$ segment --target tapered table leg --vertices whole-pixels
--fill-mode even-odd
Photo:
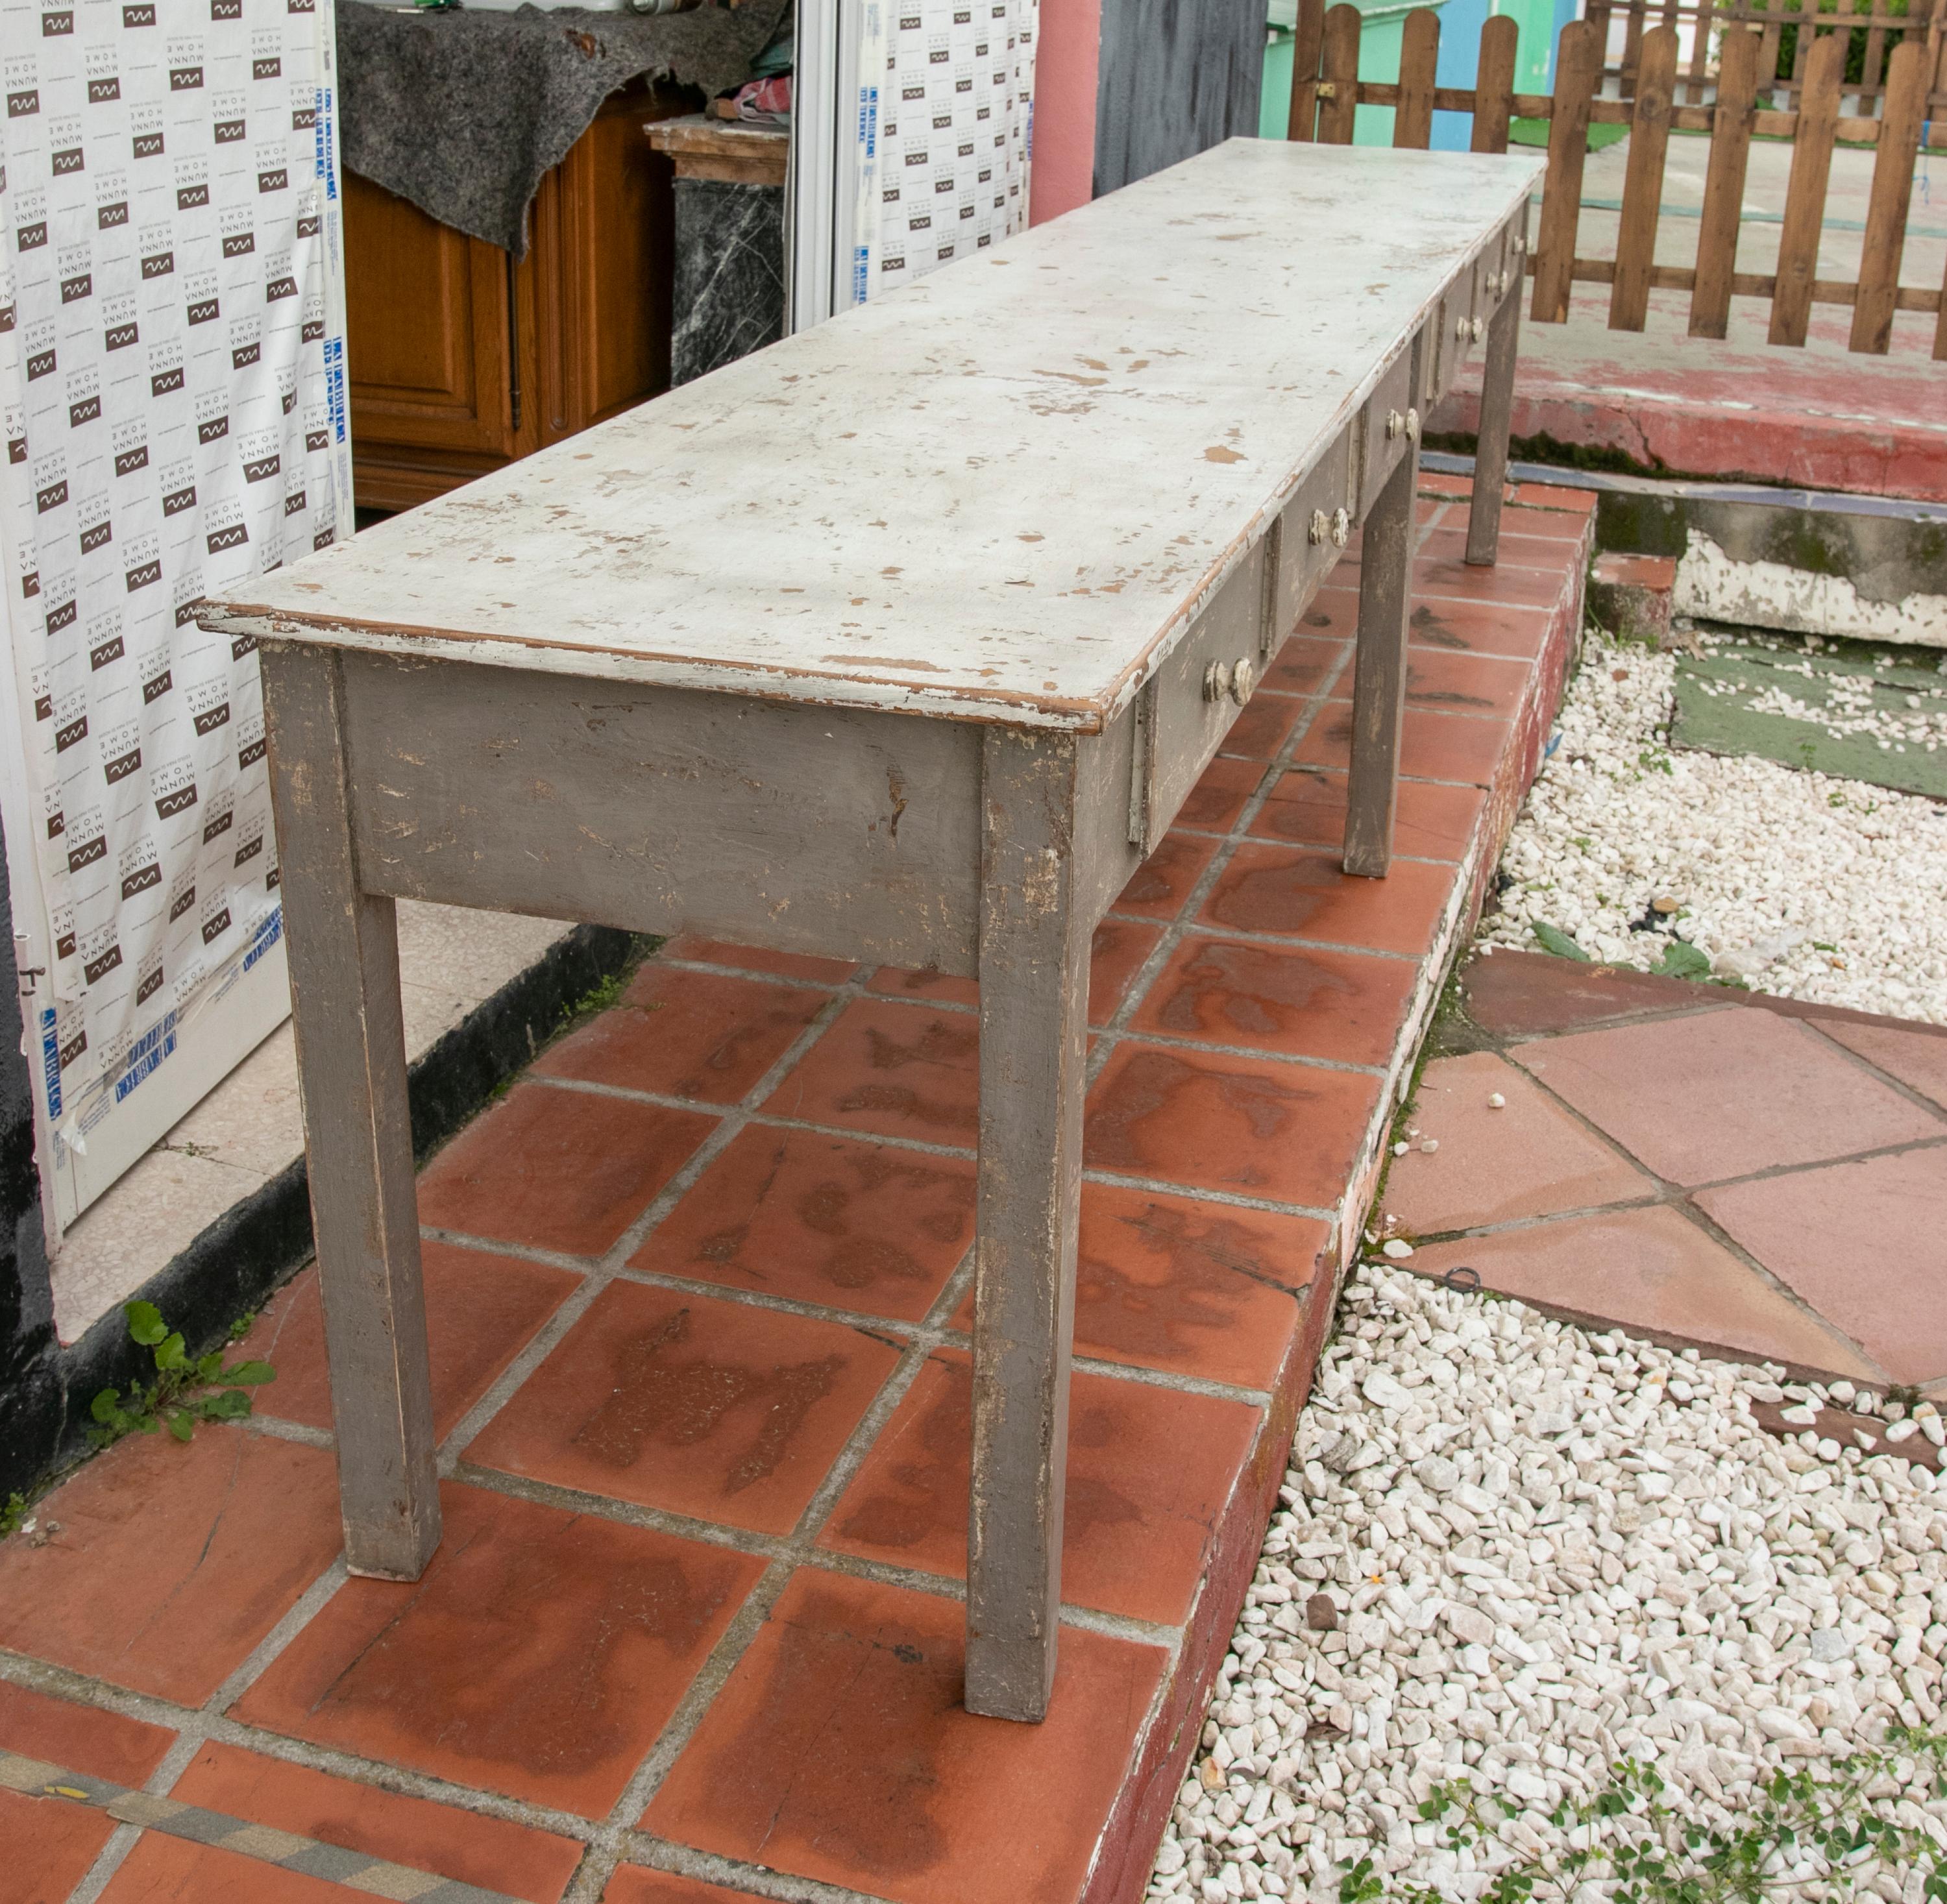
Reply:
[[[1378,878],[1387,872],[1391,856],[1401,735],[1404,711],[1418,456],[1417,439],[1414,438],[1370,509],[1364,526],[1360,562],[1360,593],[1354,667],[1353,728],[1343,866],[1347,873]]]
[[[979,958],[980,1023],[973,1431],[965,1704],[970,1711],[1020,1720],[1039,1721],[1048,1707],[1057,1656],[1072,1330],[1080,1176],[1090,927],[1077,906],[1073,860],[1078,743],[1070,738],[992,728],[983,740],[982,886]]]
[[[361,891],[354,861],[340,658],[329,651],[267,644],[261,655],[311,1200],[323,1303],[346,1553],[352,1572],[394,1580],[416,1579],[438,1542],[441,1529],[393,901]]]
[[[1489,324],[1477,438],[1476,458],[1465,561],[1473,565],[1491,565],[1496,562],[1508,459],[1522,287],[1520,281],[1503,297]]]

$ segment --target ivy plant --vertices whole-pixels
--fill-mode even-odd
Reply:
[[[98,1447],[105,1447],[131,1432],[153,1433],[164,1427],[179,1441],[190,1441],[197,1421],[234,1420],[249,1416],[253,1405],[249,1389],[275,1379],[275,1370],[269,1362],[253,1359],[224,1366],[223,1349],[215,1349],[199,1358],[189,1357],[181,1333],[171,1330],[154,1304],[137,1299],[123,1305],[129,1333],[134,1342],[152,1350],[156,1375],[153,1384],[132,1383],[125,1395],[110,1386],[97,1393],[91,1404],[90,1438]],[[234,1342],[246,1333],[255,1317],[248,1314],[232,1325],[229,1339]]]
[[[1559,1805],[1546,1817],[1559,1835],[1555,1844],[1507,1860],[1497,1827],[1518,1813],[1461,1779],[1434,1785],[1417,1812],[1441,1849],[1472,1856],[1476,1870],[1497,1865],[1478,1904],[1522,1904],[1598,1895],[1614,1904],[1754,1904],[1814,1896],[1831,1900],[1880,1895],[1859,1887],[1887,1871],[1921,1880],[1914,1896],[1927,1904],[1947,1904],[1947,1850],[1923,1828],[1900,1821],[1902,1800],[1947,1793],[1947,1733],[1894,1726],[1881,1746],[1843,1756],[1822,1771],[1778,1769],[1758,1788],[1733,1828],[1711,1829],[1667,1803],[1664,1781],[1652,1766],[1625,1759],[1593,1797]],[[1447,1893],[1421,1883],[1392,1886],[1369,1856],[1342,1863],[1339,1904],[1446,1904]]]

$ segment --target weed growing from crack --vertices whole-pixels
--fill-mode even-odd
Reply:
[[[96,1425],[88,1432],[96,1447],[105,1447],[132,1431],[152,1434],[164,1426],[178,1441],[190,1441],[197,1421],[240,1419],[251,1414],[252,1405],[249,1389],[275,1379],[275,1370],[267,1361],[247,1361],[225,1367],[221,1348],[195,1359],[188,1357],[181,1333],[171,1330],[154,1304],[137,1299],[123,1305],[129,1333],[135,1342],[152,1349],[157,1379],[146,1388],[138,1381],[123,1395],[111,1386],[95,1395],[89,1410]],[[230,1342],[240,1339],[255,1319],[247,1314],[231,1325]]]

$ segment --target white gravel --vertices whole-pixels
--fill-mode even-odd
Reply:
[[[1545,1813],[1564,1797],[1588,1796],[1624,1756],[1656,1762],[1678,1809],[1711,1825],[1734,1825],[1760,1779],[1780,1766],[1877,1743],[1888,1721],[1931,1725],[1939,1720],[1947,1631],[1947,1474],[1936,1476],[1938,1413],[1906,1444],[1931,1457],[1924,1464],[1823,1443],[1782,1442],[1756,1426],[1750,1402],[1788,1401],[1772,1370],[1741,1368],[1550,1321],[1518,1304],[1454,1293],[1404,1271],[1367,1265],[1348,1284],[1340,1333],[1325,1357],[1262,1556],[1150,1884],[1151,1899],[1336,1898],[1339,1861],[1371,1853],[1379,1868],[1459,1901],[1475,1898],[1512,1848],[1456,1862],[1414,1813],[1433,1782],[1463,1776],[1509,1807],[1501,1844],[1522,1849],[1552,1840]],[[1861,1896],[1905,1899],[1903,1875],[1868,1865],[1849,1872]],[[1947,1800],[1922,1812],[1907,1794],[1901,1819],[1947,1845]],[[1335,1602],[1337,1630],[1311,1630],[1307,1606],[1321,1592]],[[1809,1901],[1837,1894],[1815,1877],[1800,1893]]]
[[[1673,930],[1710,958],[1714,968],[1774,993],[1936,1023],[1947,1023],[1947,804],[1749,757],[1726,758],[1667,748],[1676,658],[1591,631],[1561,716],[1559,738],[1512,831],[1501,868],[1513,881],[1482,927],[1482,941],[1535,949],[1534,923],[1556,927],[1598,961],[1649,968],[1670,944],[1667,931],[1630,930],[1658,899],[1675,902]]]

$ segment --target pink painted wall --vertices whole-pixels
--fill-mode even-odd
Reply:
[[[1041,0],[1034,95],[1034,146],[1030,189],[1030,223],[1036,224],[1088,202],[1091,195],[1094,154],[1101,0]]]

